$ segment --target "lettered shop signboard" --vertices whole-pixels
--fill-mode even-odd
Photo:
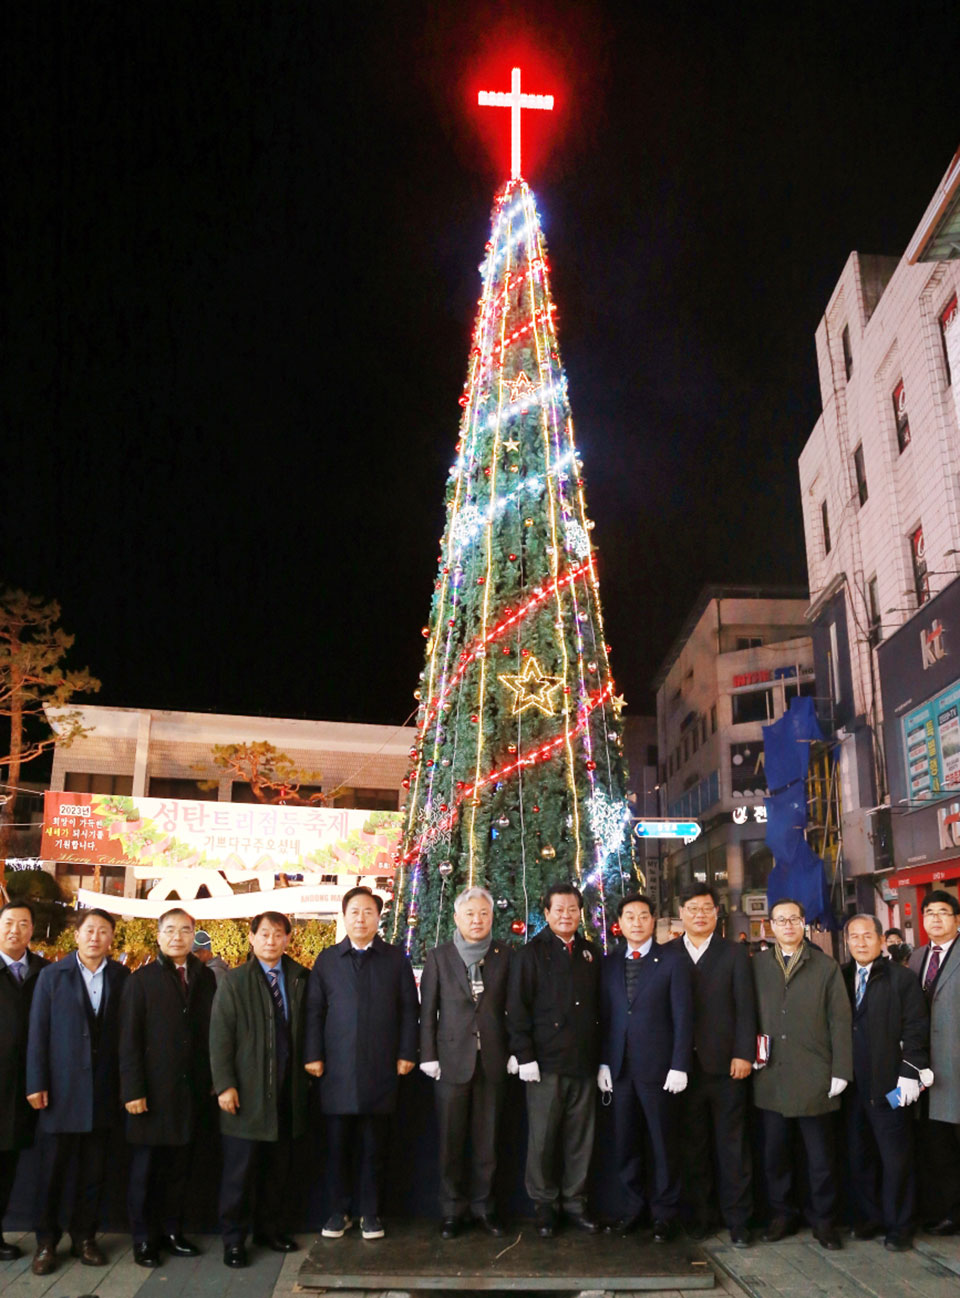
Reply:
[[[402,812],[141,798],[112,795],[47,792],[45,796],[42,858],[58,862],[130,868],[138,881],[150,884],[145,897],[110,898],[105,894],[81,888],[78,898],[80,906],[101,905],[127,915],[158,916],[175,893],[199,919],[252,915],[267,908],[303,914],[337,914],[344,891],[362,881],[386,897],[392,889],[394,858],[402,833]]]

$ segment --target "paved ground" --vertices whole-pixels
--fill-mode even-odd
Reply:
[[[717,1272],[717,1295],[736,1298],[960,1298],[960,1237],[943,1240],[919,1237],[917,1250],[906,1254],[889,1254],[879,1242],[847,1242],[841,1253],[827,1253],[804,1232],[778,1245],[759,1245],[746,1250],[732,1250],[724,1234],[707,1241],[705,1246]],[[133,1265],[128,1236],[101,1236],[101,1243],[111,1262],[106,1269],[85,1268],[65,1256],[61,1268],[50,1277],[36,1278],[28,1270],[34,1238],[7,1233],[6,1239],[24,1245],[25,1256],[17,1262],[0,1264],[0,1297],[5,1298],[82,1298],[86,1294],[104,1298],[291,1298],[298,1293],[297,1278],[304,1252],[283,1257],[251,1249],[251,1267],[236,1273],[223,1268],[218,1238],[208,1236],[200,1241],[206,1252],[198,1260],[170,1260],[151,1273]],[[685,1298],[677,1291],[644,1294],[644,1298]],[[299,1236],[304,1251],[311,1246],[314,1236]],[[443,1298],[436,1290],[429,1298]]]

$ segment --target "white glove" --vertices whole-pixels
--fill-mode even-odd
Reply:
[[[508,1059],[506,1066],[507,1075],[515,1076],[519,1073],[519,1065],[515,1055],[511,1055]]]
[[[909,1078],[901,1076],[897,1080],[897,1085],[900,1091],[900,1106],[904,1107],[916,1102],[919,1098],[920,1092],[920,1083],[918,1079],[914,1078]]]
[[[435,1081],[439,1081],[441,1074],[441,1068],[438,1061],[423,1062],[419,1065],[420,1069],[430,1078]]]
[[[607,1093],[612,1092],[612,1076],[611,1071],[608,1065],[600,1065],[597,1076],[597,1084],[602,1093]]]
[[[848,1081],[832,1076],[827,1098],[835,1098],[841,1095],[848,1085]]]
[[[934,1085],[934,1074],[932,1070],[928,1068],[919,1071],[919,1081],[924,1087],[928,1089]]]
[[[533,1061],[529,1063],[519,1065],[518,1069],[520,1080],[524,1082],[540,1082],[541,1079],[539,1067],[537,1061]]]
[[[686,1089],[688,1078],[686,1072],[670,1069],[667,1074],[663,1089],[673,1094],[678,1094],[682,1092]]]

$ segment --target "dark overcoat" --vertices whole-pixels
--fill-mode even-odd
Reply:
[[[38,1127],[42,1133],[90,1132],[119,1124],[122,1114],[119,1091],[119,1021],[123,987],[129,977],[129,969],[109,958],[104,973],[102,1012],[98,1030],[99,1040],[95,1058],[89,1000],[74,952],[41,970],[32,1000],[28,1040],[26,1093],[48,1092],[48,1107],[39,1112]]]
[[[453,941],[427,951],[420,986],[420,1056],[422,1061],[439,1061],[444,1082],[465,1085],[475,1073],[478,1039],[486,1075],[491,1078],[504,1077],[509,1050],[505,1013],[511,956],[511,947],[493,941],[482,963],[483,992],[478,1001],[474,1001],[465,965]]]
[[[210,1026],[210,1063],[214,1089],[218,1095],[234,1086],[239,1094],[239,1108],[236,1114],[219,1111],[222,1134],[257,1141],[276,1141],[279,1137],[276,1038],[273,997],[259,961],[252,957],[242,966],[227,973],[218,986],[213,1003]],[[284,954],[282,964],[289,1005],[292,1136],[296,1138],[306,1133],[309,1079],[305,1071],[304,1038],[308,969]]]
[[[840,1097],[828,1098],[832,1077],[850,1082],[853,1078],[851,1009],[839,965],[816,946],[804,940],[793,959],[801,963],[786,983],[773,947],[751,959],[757,996],[758,1032],[770,1036],[770,1061],[754,1073],[754,1102],[758,1108],[773,1110],[785,1117],[819,1116],[840,1109]]]
[[[510,1049],[520,1064],[537,1061],[541,1073],[594,1078],[599,1062],[599,1036],[598,1021],[601,953],[577,931],[572,954],[568,955],[561,940],[546,926],[524,947],[516,952],[512,960],[507,1005],[507,1017]]]
[[[325,1063],[320,1089],[322,1111],[329,1114],[390,1113],[395,1108],[398,1083],[397,1060],[417,1061],[418,1009],[417,988],[410,963],[402,949],[375,937],[359,973],[352,957],[349,937],[320,953],[310,975],[307,1005],[307,1040],[305,1061]]]
[[[692,982],[694,1014],[693,1043],[698,1063],[705,1073],[728,1076],[732,1058],[742,1059],[753,1063],[756,1051],[756,1002],[749,954],[745,944],[729,941],[715,932],[696,964],[691,959],[682,935],[671,943],[689,966]]]
[[[602,962],[601,1002],[602,1044],[602,1061],[610,1067],[613,1078],[617,1080],[628,1061],[629,1075],[639,1087],[661,1090],[669,1070],[690,1071],[693,1036],[693,1001],[689,958],[677,951],[676,943],[654,944],[639,964],[632,1003],[628,1002],[625,977],[626,946],[607,955]]]
[[[121,1000],[120,1053],[121,1102],[147,1098],[146,1113],[126,1116],[126,1139],[135,1144],[178,1146],[190,1144],[196,1133],[201,1114],[211,1106],[211,1077],[209,1057],[210,1014],[216,987],[215,975],[191,954],[187,962],[187,994],[184,998],[175,964],[161,953],[157,959],[134,972],[128,980]]]
[[[39,973],[50,962],[33,952],[29,952],[27,972],[22,983],[18,982],[4,961],[0,961],[0,1152],[23,1149],[31,1144],[36,1123],[36,1113],[26,1102],[26,1063],[28,1028],[30,1008]]]
[[[916,974],[909,969],[892,961],[879,958],[872,963],[865,990],[867,1039],[869,1044],[870,1076],[869,1099],[874,1104],[886,1103],[885,1096],[896,1087],[899,1076],[917,1079],[919,1070],[929,1068],[929,1015],[925,997]],[[855,998],[856,962],[851,961],[842,970],[852,1008]],[[854,1018],[853,1035],[862,1031],[862,1020]]]

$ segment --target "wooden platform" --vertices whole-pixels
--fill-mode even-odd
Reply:
[[[340,1240],[318,1240],[300,1267],[299,1284],[304,1290],[447,1290],[555,1291],[605,1290],[638,1291],[711,1289],[715,1278],[703,1251],[681,1237],[669,1244],[654,1244],[648,1231],[624,1238],[609,1234],[590,1236],[571,1230],[562,1232],[552,1240],[539,1239],[531,1222],[521,1222],[501,1240],[471,1228],[453,1241],[440,1240],[437,1221],[388,1222],[386,1239],[364,1242],[356,1226]]]

